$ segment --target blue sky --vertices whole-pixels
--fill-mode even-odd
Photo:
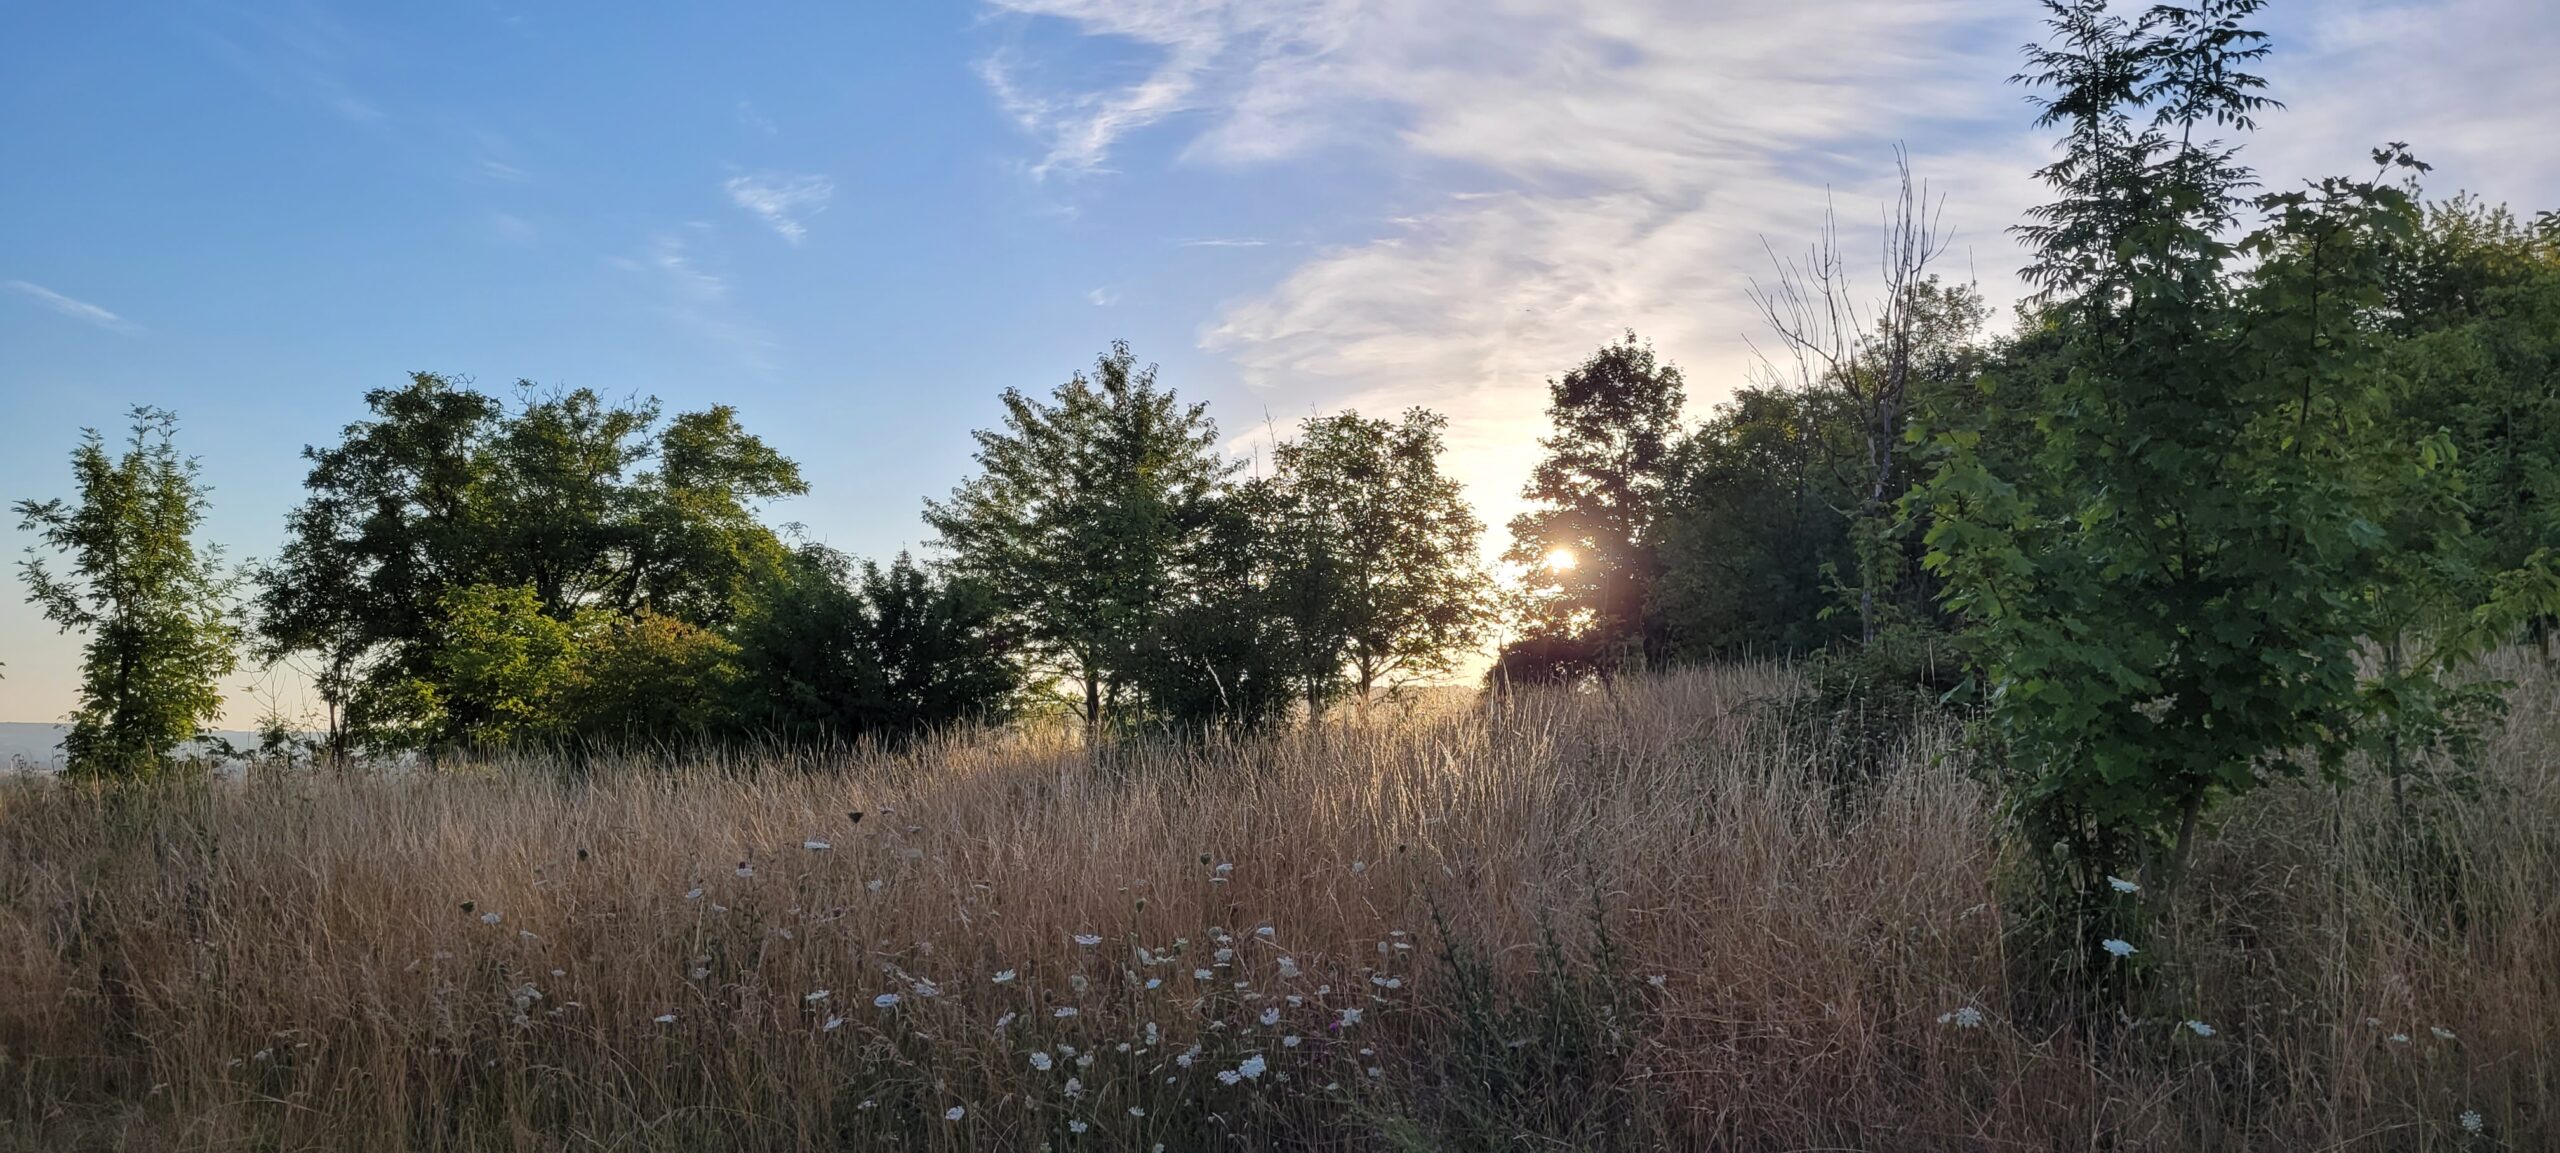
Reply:
[[[422,369],[659,397],[671,411],[723,402],[804,466],[815,492],[771,511],[827,542],[873,556],[924,543],[917,509],[967,474],[970,430],[993,420],[1000,388],[1046,389],[1123,336],[1250,450],[1265,425],[1322,409],[1427,404],[1452,414],[1453,465],[1498,524],[1533,455],[1544,379],[1630,325],[1690,368],[1699,412],[1748,372],[1748,279],[1812,233],[1828,195],[1855,245],[1905,140],[1958,235],[1947,269],[2006,299],[2018,259],[2001,230],[2035,194],[2025,175],[2044,151],[2006,77],[2034,16],[2021,0],[1863,0],[1785,5],[1699,0],[957,0],[953,3],[578,6],[150,3],[22,6],[0,44],[0,498],[66,496],[64,456],[83,425],[115,428],[133,403],[173,408],[217,492],[207,535],[243,558],[272,550],[302,474],[297,452],[361,415],[361,393]],[[2295,1],[2272,14],[2280,55],[2268,68],[2292,109],[2271,119],[2250,155],[2276,181],[2349,167],[2381,139],[2407,139],[2441,170],[2434,189],[2471,188],[2525,207],[2560,205],[2554,8],[2531,0]],[[54,635],[13,591],[0,601],[0,720],[55,720],[71,705],[77,640]],[[0,541],[13,558],[27,540],[10,518]]]

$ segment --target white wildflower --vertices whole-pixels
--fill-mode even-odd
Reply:
[[[1090,1126],[1083,1120],[1071,1120],[1067,1123],[1071,1133],[1080,1135],[1086,1132]]]
[[[1078,933],[1073,938],[1076,944],[1085,947],[1093,947],[1098,945],[1102,939],[1099,935],[1084,933]]]
[[[1255,931],[1257,936],[1267,939],[1275,937],[1275,926],[1264,925],[1258,927]]]
[[[813,1004],[826,1001],[831,995],[830,990],[822,989],[804,995],[804,1002]]]
[[[1300,976],[1302,971],[1298,963],[1292,958],[1284,956],[1277,959],[1277,968],[1279,973],[1283,978],[1294,979]]]
[[[1215,871],[1219,874],[1227,874],[1232,872],[1235,866],[1231,863],[1221,863],[1216,866]]]
[[[1149,977],[1144,984],[1144,988],[1150,990],[1156,989],[1160,987],[1162,983],[1162,978]]]
[[[1250,1079],[1257,1079],[1269,1068],[1266,1059],[1260,1054],[1252,1054],[1239,1064],[1237,1072],[1244,1077]]]
[[[664,1024],[669,1024],[674,1023],[677,1019],[677,1015],[673,1013],[669,1013],[658,1016],[654,1018],[655,1023]]]
[[[918,979],[914,981],[911,990],[913,994],[919,998],[932,998],[938,996],[940,991],[938,985],[929,980]]]
[[[1360,1022],[1364,1011],[1356,1007],[1342,1009],[1340,1020],[1340,1026],[1346,1028],[1356,1025]]]
[[[877,893],[881,891],[884,885],[883,881],[879,879],[871,879],[865,882],[865,887],[868,892]]]
[[[743,878],[750,878],[754,876],[754,870],[751,864],[742,861],[738,866],[736,870],[736,875]]]
[[[502,918],[500,914],[495,911],[481,914],[480,919],[483,924],[495,925],[501,922]]]
[[[1070,1098],[1079,1098],[1083,1090],[1083,1084],[1079,1078],[1070,1077],[1063,1087],[1064,1095]]]
[[[2467,1133],[2476,1134],[2481,1133],[2484,1128],[2484,1120],[2481,1114],[2475,1110],[2467,1110],[2460,1114],[2457,1120],[2461,1129]]]
[[[993,983],[1002,984],[1009,983],[1017,978],[1017,971],[1013,969],[1005,969],[995,973],[992,979]]]
[[[1044,1050],[1034,1050],[1029,1055],[1029,1063],[1035,1070],[1045,1072],[1053,1068],[1054,1061],[1050,1053]]]
[[[1072,1006],[1062,1006],[1054,1009],[1053,1016],[1061,1019],[1074,1017],[1078,1015],[1079,1010]]]
[[[1215,974],[1212,970],[1205,968],[1194,968],[1192,975],[1195,980],[1205,981],[1213,979]]]
[[[704,894],[704,889],[697,887],[690,890],[684,895],[686,900],[699,900]]]
[[[1278,1007],[1274,1006],[1265,1008],[1260,1015],[1260,1023],[1266,1027],[1277,1025],[1282,1015]]]
[[[2106,879],[2111,888],[2120,893],[2130,894],[2140,892],[2140,885],[2133,881],[2110,875]]]
[[[1667,985],[1667,974],[1654,974],[1647,977],[1648,984],[1657,989],[1664,989]]]
[[[2134,945],[2120,938],[2110,938],[2101,942],[2101,947],[2112,956],[2122,958],[2135,954],[2139,951]]]
[[[2216,1033],[2215,1028],[2199,1020],[2190,1019],[2184,1022],[2185,1027],[2199,1037],[2213,1037]]]
[[[845,1018],[838,1016],[830,1016],[822,1026],[822,1031],[833,1031],[841,1027],[845,1022]]]
[[[1983,1014],[1977,1007],[1965,1006],[1939,1016],[1938,1020],[1939,1024],[1950,1024],[1959,1028],[1971,1029],[1980,1027],[1985,1019]]]
[[[892,1008],[899,1004],[902,999],[899,994],[892,992],[880,994],[874,998],[873,1004],[878,1008],[885,1009]]]
[[[1223,1069],[1218,1071],[1217,1078],[1222,1084],[1231,1086],[1237,1084],[1242,1080],[1241,1076],[1237,1071]]]
[[[1147,1114],[1143,1107],[1135,1106],[1130,1106],[1127,1111],[1130,1116],[1142,1118]],[[1161,1144],[1156,1147],[1161,1150]]]
[[[826,840],[810,839],[803,842],[803,849],[810,851],[826,851],[831,850],[832,844]]]
[[[2440,1040],[2450,1041],[2456,1039],[2456,1033],[2440,1025],[2430,1026],[2430,1033]]]
[[[1295,1033],[1284,1036],[1282,1040],[1283,1048],[1297,1048],[1301,1043],[1301,1037]]]
[[[2407,1033],[2393,1033],[2386,1039],[2395,1044],[2409,1044],[2411,1039]]]
[[[965,1117],[966,1111],[964,1107],[955,1105],[944,1114],[946,1120],[952,1122],[960,1121]]]

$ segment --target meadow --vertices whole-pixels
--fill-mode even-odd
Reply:
[[[1083,748],[1065,733],[963,733],[901,751],[585,765],[520,760],[415,774],[258,773],[239,781],[119,788],[19,777],[0,793],[0,1148],[35,1150],[1568,1149],[2539,1149],[2560,1140],[2560,677],[2514,657],[2510,716],[2461,774],[2432,770],[2395,802],[2383,781],[2276,785],[2220,811],[2190,880],[2166,907],[2121,1005],[2069,1011],[2023,948],[1994,791],[1951,732],[1917,731],[1878,757],[1828,738],[1786,668],[1740,665],[1487,703],[1471,697],[1249,741]]]

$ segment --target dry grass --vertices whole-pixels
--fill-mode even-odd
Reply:
[[[580,782],[525,767],[427,778],[292,778],[118,796],[25,779],[0,785],[0,1148],[339,1150],[965,1148],[2528,1149],[2560,1147],[2560,702],[2535,672],[2486,760],[2482,792],[2427,802],[2442,852],[2404,854],[2380,787],[2270,789],[2227,814],[2182,901],[2141,955],[2149,991],[2121,1018],[2057,1014],[2010,948],[1990,795],[1935,744],[1850,777],[1764,707],[1793,688],[1779,671],[1743,668],[1216,749],[1122,749],[1095,763],[1060,742],[983,735],[813,773],[738,764],[599,772]]]

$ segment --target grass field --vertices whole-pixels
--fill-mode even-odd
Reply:
[[[1797,685],[1774,667],[1684,673],[1595,693],[1470,705],[1232,745],[1119,748],[1095,760],[1063,739],[979,733],[901,755],[600,768],[577,780],[539,763],[403,777],[274,776],[148,793],[100,793],[33,778],[0,783],[0,1148],[164,1150],[1399,1149],[2560,1149],[2560,681],[2519,659],[2511,717],[2467,781],[2431,774],[2400,820],[2382,783],[2282,785],[2225,811],[2118,1007],[2066,1013],[2023,947],[1991,794],[1944,735],[1923,734],[1879,765],[1836,754],[1783,706]]]

